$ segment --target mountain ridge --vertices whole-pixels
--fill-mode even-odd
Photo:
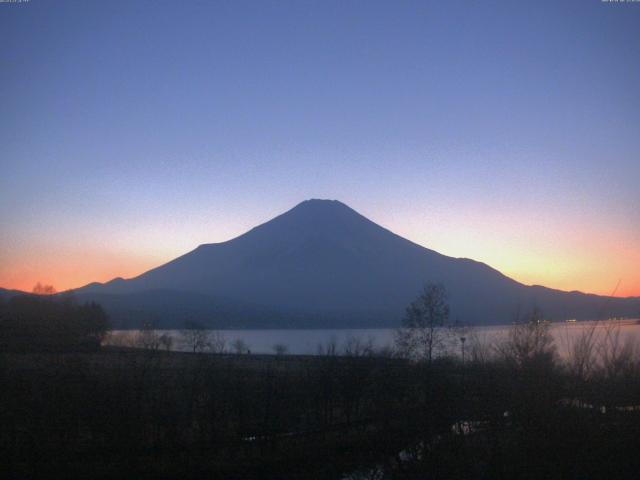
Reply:
[[[569,318],[594,319],[604,315],[625,316],[640,314],[640,298],[624,299],[550,289],[542,286],[525,286],[486,264],[467,258],[449,257],[411,241],[375,223],[338,200],[310,199],[228,241],[202,244],[183,255],[130,279],[116,278],[102,284],[94,282],[74,291],[80,299],[101,301],[118,326],[133,327],[143,318],[167,327],[180,327],[186,320],[196,320],[211,327],[274,328],[397,326],[407,305],[427,282],[443,283],[448,290],[453,320],[476,324],[511,323],[518,311],[536,306],[541,308],[550,319],[557,320]]]

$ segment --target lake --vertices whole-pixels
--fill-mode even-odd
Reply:
[[[376,350],[393,346],[395,329],[383,328],[381,329],[313,329],[221,330],[214,332],[224,338],[227,350],[231,351],[233,342],[241,339],[251,353],[262,354],[274,354],[276,344],[284,346],[288,354],[301,355],[318,353],[320,347],[326,349],[331,344],[335,344],[338,353],[342,353],[348,344],[358,343],[362,346],[370,343]],[[618,335],[620,342],[634,341],[640,337],[640,323],[636,320],[625,319],[599,322],[554,323],[550,325],[550,331],[553,335],[558,352],[564,357],[577,339],[589,329],[594,328],[596,339],[602,339],[608,336]],[[456,340],[463,335],[468,339],[467,345],[476,342],[483,345],[492,345],[506,338],[511,326],[474,327],[469,331],[456,333],[450,344],[451,353],[456,353],[460,345]],[[133,346],[140,332],[136,330],[115,330],[104,344]],[[172,337],[172,350],[188,351],[189,347],[184,344],[182,332],[178,330],[156,331],[159,335],[165,333]]]

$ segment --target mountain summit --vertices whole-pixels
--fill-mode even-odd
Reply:
[[[314,200],[303,201],[290,210],[232,240],[220,243],[201,245],[185,255],[129,280],[116,279],[105,284],[91,284],[77,291],[80,296],[101,302],[119,326],[138,326],[141,320],[149,319],[168,327],[179,327],[187,318],[218,327],[326,327],[393,326],[398,324],[408,303],[415,297],[426,282],[443,282],[449,293],[453,318],[467,323],[484,324],[506,323],[512,321],[517,311],[538,306],[551,318],[597,318],[607,306],[610,315],[633,315],[640,309],[637,300],[608,298],[522,285],[484,264],[470,260],[448,257],[409,241],[374,223],[337,200]]]

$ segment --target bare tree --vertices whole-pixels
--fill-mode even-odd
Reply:
[[[448,324],[450,310],[447,300],[447,292],[442,284],[426,284],[422,292],[407,308],[402,327],[396,333],[396,345],[401,355],[420,360],[425,360],[431,364],[435,354],[443,348],[446,333],[442,328]]]
[[[571,339],[568,333],[566,334],[567,352],[566,364],[570,373],[577,378],[583,380],[587,380],[591,378],[597,369],[597,334],[596,336],[597,323],[593,323],[582,330],[578,337]]]
[[[602,371],[606,378],[613,379],[617,379],[629,376],[633,374],[637,367],[637,351],[634,337],[624,337],[621,332],[620,323],[614,320],[608,322],[603,326],[604,330],[597,349],[598,351],[600,364]]]
[[[530,314],[523,317],[518,316],[517,320],[509,331],[507,340],[495,347],[504,359],[520,367],[542,362],[549,363],[553,361],[556,354],[556,349],[553,336],[549,330],[549,323],[545,321],[540,310],[535,307]]]
[[[222,354],[226,352],[227,340],[225,336],[220,332],[216,331],[210,333],[210,338],[209,347],[212,353]]]
[[[154,324],[151,322],[144,322],[142,328],[138,333],[135,340],[135,346],[142,349],[155,351],[159,349],[161,344],[160,335],[154,327]]]
[[[162,347],[167,351],[170,351],[172,347],[173,343],[173,338],[167,333],[163,333],[159,338],[159,342]]]
[[[336,356],[338,353],[338,342],[336,336],[332,335],[327,341],[325,345],[318,343],[317,348],[317,354],[320,356]]]
[[[202,325],[196,322],[187,322],[184,329],[181,331],[182,343],[194,353],[202,352],[211,347],[210,332]]]
[[[359,337],[353,336],[355,335],[350,335],[347,339],[345,343],[344,350],[344,355],[347,356],[359,357],[364,356],[372,356],[374,352],[374,341],[373,337],[369,337],[366,341]]]
[[[232,346],[233,350],[236,354],[240,354],[247,353],[249,350],[247,344],[242,339],[238,338],[237,339],[233,341]]]
[[[33,287],[32,292],[33,293],[37,295],[53,295],[58,292],[57,291],[52,285],[41,284],[41,282],[39,282]]]
[[[495,354],[495,350],[493,347],[493,342],[488,339],[486,333],[481,337],[477,329],[471,328],[467,333],[465,346],[466,358],[473,363],[478,364],[485,364],[493,360]]]

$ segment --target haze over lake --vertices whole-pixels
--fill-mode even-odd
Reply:
[[[356,339],[363,345],[370,342],[376,350],[393,346],[396,329],[390,328],[381,329],[272,329],[238,330],[218,330],[209,332],[218,332],[225,337],[228,352],[232,351],[231,344],[236,340],[241,339],[252,354],[273,354],[275,345],[285,345],[288,354],[299,355],[316,355],[321,347],[325,349],[331,342],[336,344],[338,353],[342,354],[349,339]],[[623,344],[629,339],[635,340],[640,337],[640,323],[633,318],[618,321],[596,322],[554,323],[549,326],[560,356],[565,357],[571,345],[585,332],[593,326],[596,330],[596,340],[607,334],[607,331],[619,332],[619,340]],[[483,326],[470,329],[459,334],[465,335],[469,342],[478,342],[483,345],[492,346],[505,339],[511,326]],[[113,345],[133,345],[140,330],[115,330],[105,343]],[[183,344],[181,330],[158,330],[158,333],[168,333],[173,339],[172,350],[181,351],[190,351],[189,347]],[[458,354],[460,346],[457,335],[452,336],[449,347],[449,353]]]

